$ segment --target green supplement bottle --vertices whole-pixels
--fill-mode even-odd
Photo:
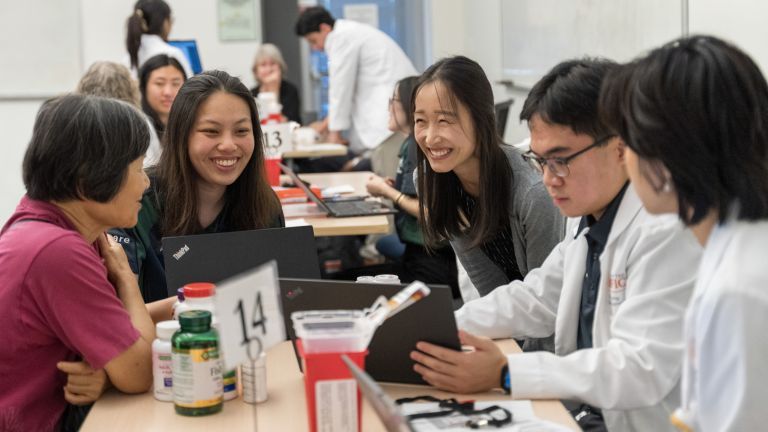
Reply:
[[[173,398],[176,412],[181,415],[192,416],[199,416],[212,414],[221,411],[223,403],[223,389],[222,372],[218,346],[218,334],[211,327],[212,314],[208,311],[195,310],[183,312],[179,315],[180,330],[174,334],[171,340],[172,346],[173,380]]]

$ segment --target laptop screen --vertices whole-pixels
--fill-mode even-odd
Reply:
[[[173,46],[178,48],[184,53],[188,60],[194,74],[200,74],[203,70],[200,59],[199,52],[197,47],[196,40],[169,40],[168,43]]]
[[[320,268],[313,230],[309,225],[300,227],[265,229],[172,237],[164,237],[162,240],[168,295],[176,295],[176,289],[189,282],[206,281],[215,283],[256,267],[273,259],[277,260],[279,275],[286,277],[297,277],[320,278]]]

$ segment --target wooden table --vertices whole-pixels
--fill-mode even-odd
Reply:
[[[330,143],[318,143],[314,144],[304,145],[295,147],[293,151],[285,152],[281,155],[285,159],[310,158],[320,157],[343,156],[347,154],[348,148],[349,147],[342,144]]]
[[[254,431],[253,405],[246,404],[239,398],[225,403],[222,412],[206,417],[186,417],[175,414],[172,403],[156,401],[150,392],[140,395],[127,395],[111,390],[94,405],[82,428],[81,432],[120,431],[155,431],[159,432],[180,431],[188,432],[243,431]],[[299,371],[293,350],[289,342],[284,342],[267,353],[268,401],[257,405],[257,422],[259,431],[307,431],[308,426],[303,376]],[[429,394],[442,398],[453,397],[460,399],[497,400],[508,397],[498,392],[469,395],[456,395],[438,391],[430,387],[411,385],[383,384],[384,388],[390,396],[395,398]],[[580,430],[559,401],[533,401],[534,412],[539,417],[568,426],[574,430]],[[372,408],[366,402],[363,407],[362,430],[376,432],[385,430]],[[520,350],[513,341],[501,341],[500,346],[507,352]]]
[[[303,217],[313,228],[315,236],[337,236],[352,235],[385,234],[390,230],[390,219],[385,215],[350,217],[339,218],[331,217]],[[365,185],[372,172],[342,172],[338,173],[300,174],[300,178],[322,188],[332,186],[349,185],[353,187],[355,195],[367,195]]]

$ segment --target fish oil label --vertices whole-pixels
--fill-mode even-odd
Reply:
[[[216,405],[222,402],[223,391],[222,370],[217,347],[209,347],[209,348],[175,349],[172,355],[173,365],[173,381],[174,403],[179,406],[189,408],[202,408]]]

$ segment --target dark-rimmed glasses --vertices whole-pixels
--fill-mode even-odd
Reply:
[[[531,151],[525,152],[522,156],[525,161],[537,172],[543,175],[545,165],[555,176],[563,178],[570,175],[569,164],[573,159],[589,150],[598,146],[615,137],[617,135],[608,135],[595,140],[592,144],[581,150],[567,157],[551,157],[547,158],[538,156]]]

